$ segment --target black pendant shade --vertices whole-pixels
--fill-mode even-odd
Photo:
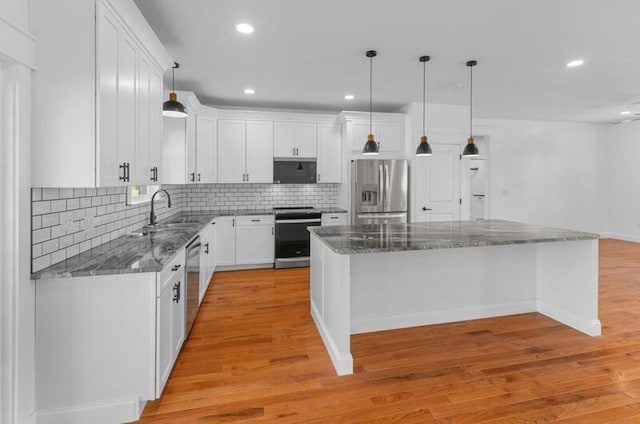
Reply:
[[[471,136],[468,140],[467,144],[464,149],[463,154],[463,156],[477,156],[479,155],[479,151],[477,146],[474,142],[472,137]]]
[[[379,148],[378,143],[375,142],[373,134],[369,134],[368,139],[364,146],[362,154],[367,155],[375,155],[379,154]]]
[[[370,130],[365,144],[362,153],[365,155],[375,155],[379,154],[379,145],[375,142],[374,137],[372,130],[372,62],[374,57],[376,57],[377,53],[375,50],[370,50],[366,52],[366,56],[370,59],[370,99],[369,103],[370,125]]]
[[[464,149],[462,155],[466,157],[479,156],[479,150],[474,141],[472,134],[472,125],[473,97],[473,67],[477,65],[477,61],[471,60],[466,62],[466,66],[470,68],[470,103],[469,101],[470,109],[469,136],[467,140],[467,144]]]
[[[419,156],[430,156],[432,155],[432,151],[431,147],[427,141],[427,137],[423,135],[421,138],[421,141],[418,146],[416,150],[416,155]]]
[[[172,71],[172,91],[169,96],[169,100],[163,103],[163,116],[170,117],[178,118],[182,118],[187,116],[187,110],[185,106],[177,100],[177,95],[175,92],[175,69],[179,68],[179,64],[175,61]]]
[[[416,156],[432,156],[432,150],[427,140],[427,136],[425,134],[425,120],[426,90],[426,62],[430,60],[430,56],[422,56],[419,58],[419,62],[423,63],[423,100],[422,104],[423,120],[421,141],[416,150]]]

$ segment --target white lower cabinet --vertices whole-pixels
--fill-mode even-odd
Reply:
[[[216,244],[217,237],[216,236],[216,221],[214,220],[208,224],[200,233],[201,244],[202,246],[200,261],[199,303],[202,302],[207,289],[214,274],[216,265],[216,257],[217,253]]]
[[[235,217],[231,216],[225,216],[216,218],[216,248],[216,262],[217,266],[224,266],[235,265],[236,257],[235,258],[236,245],[235,222]]]
[[[321,226],[348,225],[347,218],[347,213],[323,213],[321,217]]]
[[[141,402],[155,399],[160,396],[185,337],[185,320],[184,250],[181,250],[167,266],[159,272],[46,279],[36,281],[36,378],[37,423],[73,423],[128,422],[137,420],[141,412]]]
[[[217,218],[217,243],[216,262],[217,266],[252,265],[259,265],[272,264],[274,260],[275,226],[274,215],[252,215],[248,216],[224,217]]]
[[[236,218],[237,222],[236,231],[236,264],[241,265],[274,263],[274,215],[263,215],[261,216],[241,216]]]
[[[184,341],[185,335],[185,262],[184,250],[158,274],[158,295],[156,303],[156,389],[156,397],[160,397]]]

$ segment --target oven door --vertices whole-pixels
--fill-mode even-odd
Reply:
[[[310,235],[307,229],[310,226],[319,226],[322,221],[318,218],[310,219],[284,219],[275,221],[275,267],[279,268],[295,266],[307,266],[309,262],[310,250]]]

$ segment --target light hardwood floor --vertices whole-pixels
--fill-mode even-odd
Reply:
[[[640,244],[609,240],[600,241],[600,316],[604,335],[592,338],[536,313],[351,336],[355,375],[337,378],[309,313],[308,269],[243,271],[215,273],[189,340],[183,349],[161,399],[148,404],[140,423],[384,423],[388,422],[407,423],[640,423]]]

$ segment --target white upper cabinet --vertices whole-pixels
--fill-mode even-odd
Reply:
[[[162,130],[161,108],[162,100],[162,74],[173,65],[171,59],[132,0],[64,0],[53,2],[46,0],[32,0],[30,10],[31,25],[38,49],[38,66],[33,75],[32,98],[33,127],[32,140],[32,186],[53,187],[88,187],[150,183],[160,172],[151,169],[159,166],[160,135]]]
[[[256,183],[273,183],[273,123],[269,121],[258,121],[227,119],[218,119],[218,153],[217,157],[218,169],[218,183],[241,183],[245,182]]]
[[[137,124],[138,139],[135,145],[136,149],[135,160],[135,175],[132,173],[131,182],[139,185],[156,184],[161,182],[162,158],[162,91],[162,72],[155,66],[150,58],[144,52],[140,52],[138,59],[137,88],[138,86],[137,106],[138,126]]]
[[[246,182],[257,183],[273,183],[273,123],[269,121],[246,121]]]
[[[339,124],[318,124],[317,129],[317,183],[342,183],[342,126]]]
[[[308,158],[316,157],[316,125],[312,123],[280,122],[274,122],[274,157],[279,158],[289,158],[293,157]]]
[[[195,181],[202,183],[213,183],[217,182],[217,160],[216,156],[217,146],[217,119],[213,117],[197,113],[196,118],[195,138],[196,144],[196,154],[195,158],[196,168],[196,172]]]
[[[373,115],[373,121],[371,126],[368,114],[356,113],[350,112],[342,114],[346,124],[346,133],[351,152],[355,155],[361,154],[368,135],[371,131],[374,135],[374,140],[380,145],[380,153],[395,157],[399,155],[403,155],[404,148],[405,128],[405,114],[397,113],[377,113]]]
[[[245,181],[245,157],[246,145],[245,141],[246,137],[246,129],[244,120],[232,120],[220,119],[218,122],[218,153],[217,157],[218,163],[218,182],[223,183],[240,183]]]

